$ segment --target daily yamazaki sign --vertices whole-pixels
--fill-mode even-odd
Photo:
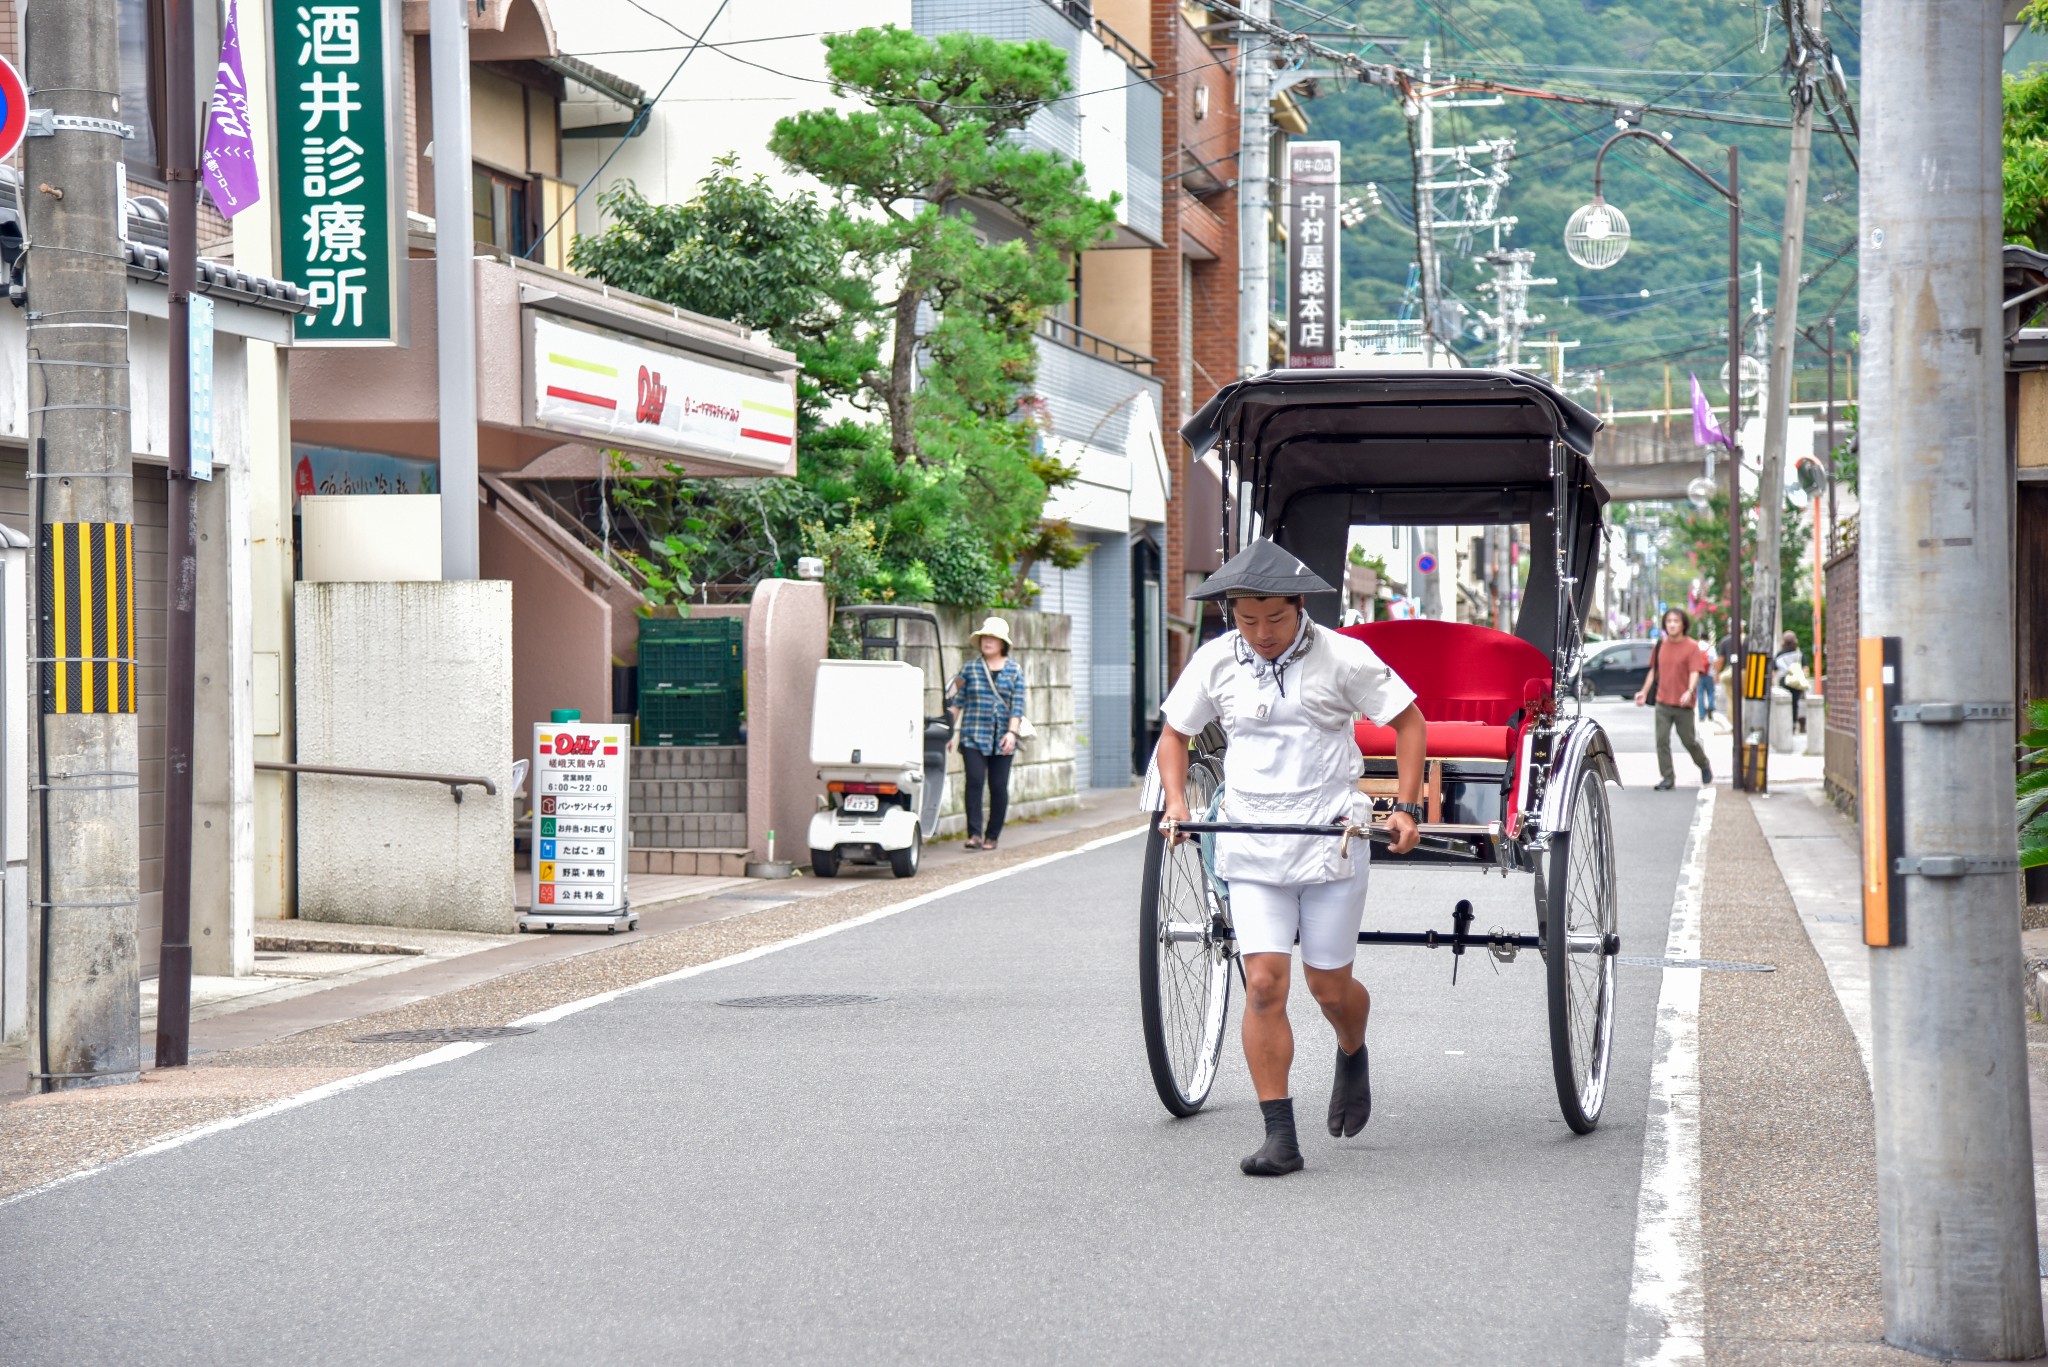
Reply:
[[[792,383],[730,369],[653,342],[567,323],[535,313],[531,321],[530,401],[534,425],[618,444],[771,469],[786,468],[792,456],[796,429],[795,401]]]

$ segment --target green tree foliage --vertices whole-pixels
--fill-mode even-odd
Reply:
[[[797,547],[832,546],[836,595],[878,599],[925,598],[970,607],[1029,598],[1028,566],[1042,560],[1070,568],[1083,555],[1066,526],[1042,520],[1047,495],[1076,473],[1045,454],[1037,427],[1016,417],[1036,375],[1034,331],[1047,309],[1067,300],[1070,255],[1103,239],[1113,221],[1113,203],[1088,197],[1077,164],[1027,148],[1010,136],[1068,88],[1065,52],[1047,43],[1008,43],[961,34],[930,40],[891,26],[828,37],[828,63],[839,93],[861,96],[866,108],[805,112],[779,123],[771,149],[830,188],[833,199],[776,193],[762,178],[742,179],[726,157],[687,203],[660,206],[628,186],[606,198],[611,227],[576,244],[571,262],[597,278],[687,309],[763,329],[801,360],[798,490],[764,499],[747,486],[770,482],[632,478],[620,486],[622,510],[642,524],[637,564],[661,592],[684,592],[694,580],[790,571]],[[993,205],[1026,231],[1020,239],[987,244],[978,235],[970,204]]]
[[[2027,705],[2029,729],[2020,739],[2016,795],[2016,813],[2019,830],[2022,866],[2028,868],[2048,866],[2048,699],[2035,699]]]
[[[1704,605],[1697,617],[1718,637],[1729,629],[1726,570],[1729,546],[1728,503],[1726,493],[1716,493],[1704,512],[1686,504],[1667,505],[1658,512],[1658,521],[1672,534],[1672,554],[1666,563],[1680,575],[1680,583],[1667,585],[1666,598],[1684,606],[1684,586],[1696,575]],[[1811,655],[1813,614],[1809,587],[1810,513],[1787,500],[1781,517],[1780,580],[1782,587],[1783,629],[1795,632],[1803,651]],[[1743,565],[1753,565],[1757,551],[1758,518],[1754,501],[1746,499],[1743,506]]]
[[[1015,567],[1019,591],[1030,562],[1076,565],[1081,557],[1066,527],[1042,522],[1045,495],[1075,474],[1046,455],[1029,426],[1015,420],[1019,400],[1036,378],[1035,330],[1045,311],[1069,298],[1068,263],[1074,253],[1105,240],[1114,221],[1114,202],[1089,197],[1079,165],[1013,138],[1046,103],[1070,92],[1066,53],[1048,42],[1010,43],[965,33],[926,37],[892,26],[826,37],[827,63],[837,94],[858,96],[865,108],[810,111],[779,121],[770,146],[789,166],[811,174],[835,193],[847,247],[869,269],[894,281],[894,295],[883,301],[891,329],[886,366],[863,382],[888,420],[889,450],[900,470],[923,470],[960,488],[969,523],[997,562]],[[976,205],[992,206],[1024,230],[1020,237],[995,242],[975,224]]]
[[[2019,75],[2006,74],[2002,81],[2002,106],[2003,224],[2005,240],[2048,250],[2048,65],[2035,64]],[[2029,6],[2022,16],[2031,24],[2040,24],[2039,6]]]

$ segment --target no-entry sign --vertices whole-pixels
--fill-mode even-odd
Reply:
[[[4,58],[0,58],[0,160],[10,155],[19,147],[24,136],[28,120],[29,100],[25,84],[15,67]]]

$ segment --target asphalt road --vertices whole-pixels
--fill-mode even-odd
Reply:
[[[0,1207],[0,1341],[9,1362],[1121,1361],[1619,1362],[1627,1307],[1657,971],[1623,968],[1613,1079],[1601,1130],[1575,1139],[1556,1114],[1539,958],[1499,967],[1468,954],[1453,989],[1447,952],[1386,948],[1360,960],[1374,997],[1375,1117],[1355,1141],[1321,1132],[1332,1045],[1305,992],[1295,997],[1306,1172],[1280,1181],[1245,1179],[1235,1164],[1259,1139],[1258,1111],[1234,1040],[1209,1109],[1187,1122],[1169,1119],[1151,1093],[1137,1018],[1134,917],[1142,842],[1130,839],[743,964],[626,996],[453,1062],[391,1078]],[[1616,795],[1624,952],[1659,955],[1693,797],[1683,791]],[[1368,925],[1447,928],[1453,900],[1472,896],[1482,925],[1533,928],[1528,879],[1379,870]],[[872,1004],[802,1009],[724,1007],[735,997],[812,992],[872,995]]]

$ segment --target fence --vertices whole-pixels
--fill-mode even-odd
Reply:
[[[1824,683],[1826,722],[1824,740],[1824,785],[1828,796],[1839,809],[1852,816],[1856,815],[1858,712],[1856,653],[1859,634],[1858,549],[1851,536],[1838,542],[1835,554],[1825,562]]]

